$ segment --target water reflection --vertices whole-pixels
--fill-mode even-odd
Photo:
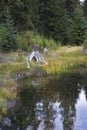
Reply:
[[[50,79],[44,88],[31,87],[27,87],[27,83],[19,93],[19,99],[15,102],[14,106],[7,110],[7,114],[2,117],[0,124],[0,130],[87,130],[87,85],[84,79],[79,74],[73,73],[75,74],[69,74],[61,76],[59,79],[53,78],[55,79]]]
[[[86,90],[82,89],[80,95],[79,94],[79,99],[77,100],[76,109],[76,120],[74,126],[75,129],[83,130],[87,130],[87,118],[86,120],[87,116],[87,103],[86,98],[85,91]]]

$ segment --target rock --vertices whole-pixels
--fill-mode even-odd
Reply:
[[[87,53],[87,48],[82,48],[82,53],[83,51],[86,55]]]
[[[10,119],[7,117],[6,116],[3,120],[3,125],[5,126],[9,126],[10,128],[12,124]]]
[[[14,100],[8,100],[6,106],[7,110],[12,108],[15,107],[16,103],[16,101]]]
[[[29,127],[28,125],[26,130],[33,130],[33,126],[29,125]]]
[[[26,78],[26,74],[23,72],[19,72],[21,73],[17,73],[15,78],[16,80]]]

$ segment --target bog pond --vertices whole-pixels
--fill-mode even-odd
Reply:
[[[27,78],[17,81],[18,87],[18,95],[16,100],[7,100],[6,104],[7,112],[4,114],[0,113],[0,130],[87,130],[87,75],[86,68],[84,71],[78,72],[73,72],[59,76],[52,77],[47,77],[31,78],[31,80]],[[42,82],[39,85],[38,82]],[[31,85],[30,81],[31,82],[33,83]]]

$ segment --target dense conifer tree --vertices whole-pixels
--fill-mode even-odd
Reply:
[[[77,7],[74,12],[74,14],[71,25],[71,43],[79,45],[82,44],[86,37],[87,27],[87,22],[84,16],[83,11],[81,7]]]
[[[14,20],[14,25],[17,27],[18,31],[32,30],[44,35],[44,36],[51,37],[58,41],[60,41],[64,44],[70,43],[68,44],[74,43],[74,42],[78,44],[75,39],[75,35],[77,37],[78,35],[82,35],[82,39],[84,39],[83,37],[84,33],[86,30],[85,26],[86,24],[82,11],[81,5],[79,0],[40,0],[1,0],[0,3],[0,21],[2,24],[5,20],[5,16],[4,16],[6,8],[9,7],[10,11],[11,9],[11,14]],[[84,4],[84,8],[85,16],[87,15],[86,10],[87,0],[85,0]],[[81,40],[76,40],[81,43],[83,40],[79,39]],[[81,34],[78,33],[79,32],[81,32]],[[77,10],[78,7],[78,12]],[[77,33],[77,35],[75,34]]]
[[[74,14],[73,14],[75,9],[79,4],[80,6],[80,1],[78,0],[65,0],[65,6],[69,15],[70,15],[72,18]]]
[[[68,16],[65,8],[64,7],[65,3],[64,5],[64,0],[58,0],[52,1],[54,0],[50,0],[46,1],[48,0],[42,1],[44,0],[39,0],[40,6],[39,10],[41,11],[39,12],[40,18],[40,32],[49,37],[51,37],[55,39],[56,40],[62,41],[65,42],[67,38],[66,35],[67,35],[68,23],[66,22],[68,22],[67,18],[68,20]]]
[[[9,9],[6,10],[5,18],[5,22],[4,23],[0,25],[0,47],[2,51],[7,51],[16,50],[17,48],[16,34],[16,30],[14,28],[13,21],[11,17]]]
[[[85,0],[83,4],[84,16],[85,14],[85,16],[87,20],[87,0]]]

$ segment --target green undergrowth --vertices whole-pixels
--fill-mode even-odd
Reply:
[[[57,47],[61,45],[61,42],[57,42],[51,38],[46,38],[42,35],[40,35],[37,33],[35,33],[31,31],[27,31],[25,32],[21,32],[18,34],[17,35],[18,48],[23,50],[26,51],[31,51],[33,46],[33,44],[39,44],[41,50],[43,50],[44,47],[51,48],[49,49],[54,49],[59,48]]]

